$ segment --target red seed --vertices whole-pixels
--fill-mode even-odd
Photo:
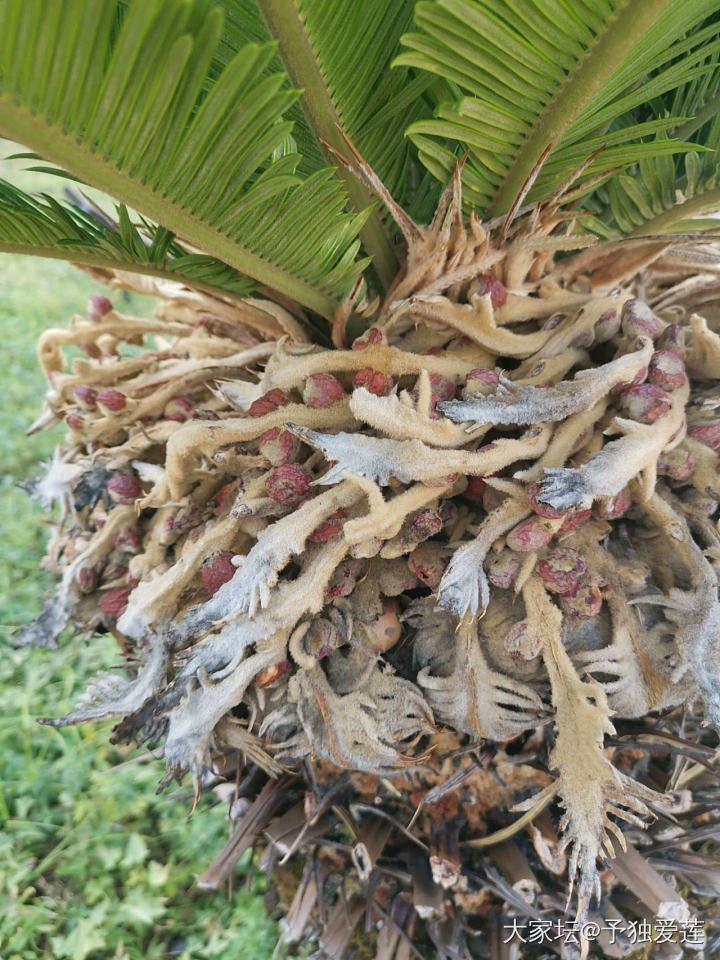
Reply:
[[[304,401],[308,407],[326,409],[341,401],[345,398],[345,392],[341,384],[334,376],[324,373],[317,373],[308,377],[305,383],[303,394]]]
[[[553,552],[537,564],[537,571],[549,591],[563,595],[573,594],[577,589],[581,578],[587,570],[587,564],[583,557],[575,550],[564,548]]]
[[[535,631],[530,630],[527,621],[520,621],[512,626],[505,636],[504,645],[506,650],[514,660],[529,661],[537,657],[542,647],[542,636]]]
[[[192,418],[194,411],[192,404],[184,397],[180,396],[172,397],[166,405],[164,409],[164,417],[168,420],[180,422],[184,422]]]
[[[384,338],[382,332],[376,328],[371,327],[360,337],[355,340],[352,345],[352,350],[362,350],[372,346],[378,345],[384,343]]]
[[[103,295],[97,294],[93,294],[88,298],[86,306],[86,312],[88,319],[94,322],[99,322],[105,315],[113,310],[113,306],[110,300]]]
[[[419,543],[440,532],[443,524],[442,520],[438,512],[430,509],[423,509],[417,513],[407,526],[407,533],[408,539],[416,543]]]
[[[125,525],[117,530],[113,535],[111,541],[114,548],[121,550],[128,550],[132,552],[137,552],[141,546],[142,540],[142,529],[138,526]]]
[[[299,449],[299,445],[296,439],[290,432],[279,427],[274,427],[264,432],[259,441],[259,453],[275,467],[289,462],[293,460]]]
[[[92,410],[96,409],[97,403],[97,391],[88,385],[84,384],[79,384],[74,387],[74,396],[85,410]]]
[[[326,542],[341,532],[343,526],[342,522],[347,516],[344,510],[340,509],[332,514],[311,533],[308,539],[312,542]]]
[[[97,402],[106,409],[112,412],[120,412],[126,405],[126,396],[121,392],[112,388],[106,388],[97,393]]]
[[[562,525],[558,531],[558,536],[569,534],[591,518],[593,511],[589,508],[584,510],[580,510],[567,516]]]
[[[520,523],[508,533],[506,541],[509,548],[520,551],[528,552],[537,550],[547,545],[552,538],[554,532],[539,515],[535,515]]]
[[[478,292],[481,296],[490,295],[492,307],[497,309],[505,303],[507,298],[507,292],[503,283],[492,273],[485,273],[480,280],[480,287]]]
[[[441,400],[449,400],[453,398],[455,394],[455,386],[454,382],[437,373],[431,373],[429,377],[432,395]]]
[[[622,330],[625,336],[632,338],[641,337],[648,337],[654,340],[660,333],[660,326],[647,303],[637,298],[633,298],[625,302],[622,308],[621,319]]]
[[[720,421],[711,421],[704,423],[699,423],[688,428],[688,436],[692,437],[704,445],[711,447],[714,451],[720,451]]]
[[[377,396],[384,396],[389,395],[393,388],[393,382],[392,377],[379,371],[368,368],[364,368],[357,372],[353,379],[353,388],[359,388],[363,387],[371,393]]]
[[[297,503],[310,492],[313,477],[301,464],[290,463],[277,466],[268,477],[265,484],[267,495],[277,503],[288,505]]]
[[[212,500],[216,506],[218,512],[225,512],[230,510],[236,498],[240,488],[241,482],[239,479],[230,482],[222,486],[213,496]]]
[[[510,589],[514,584],[522,564],[521,557],[509,550],[504,550],[497,554],[493,555],[485,561],[485,569],[489,582],[500,589]]]
[[[632,504],[632,496],[628,488],[625,488],[617,494],[605,502],[601,501],[595,503],[592,509],[594,516],[607,521],[617,519],[625,514]]]
[[[142,495],[142,488],[139,480],[136,476],[116,475],[111,478],[107,484],[107,488],[113,500],[118,503],[131,504]]]
[[[648,377],[650,383],[669,391],[682,387],[687,380],[684,360],[677,353],[671,350],[658,350],[652,356],[649,364]]]
[[[526,495],[527,502],[531,508],[537,515],[547,519],[558,519],[564,516],[568,511],[558,510],[538,499],[538,496],[541,490],[541,482],[537,481],[527,488]]]
[[[689,452],[681,447],[677,447],[672,450],[663,452],[660,456],[657,466],[658,473],[679,482],[684,482],[690,479],[694,471],[695,465],[695,457]]]
[[[279,408],[290,404],[291,400],[283,391],[278,388],[274,388],[264,394],[253,402],[248,409],[249,416],[257,418],[273,412]]]
[[[105,593],[99,603],[100,609],[107,615],[118,619],[125,611],[127,607],[131,590],[123,587],[119,587],[110,590]]]
[[[616,336],[620,328],[621,319],[616,309],[609,309],[602,314],[595,323],[594,328],[594,343],[598,344],[606,342]]]
[[[470,475],[467,477],[468,483],[464,495],[473,499],[481,500],[487,488],[487,485],[484,477],[477,475]]]
[[[464,397],[471,397],[477,394],[485,396],[495,393],[499,383],[499,374],[494,370],[482,368],[475,368],[466,375],[463,393]]]
[[[233,555],[232,551],[223,551],[216,554],[204,562],[201,571],[201,578],[203,587],[208,593],[213,594],[217,592],[221,586],[231,580],[237,570],[231,562]]]
[[[333,599],[348,596],[354,589],[361,572],[365,569],[365,564],[363,560],[355,559],[351,559],[342,562],[335,571],[325,594],[325,601],[326,603]]]
[[[445,550],[439,543],[426,541],[415,548],[409,556],[408,561],[409,569],[424,583],[432,590],[436,589],[439,585],[448,561]]]
[[[580,584],[574,594],[560,597],[560,604],[563,611],[567,616],[571,616],[579,620],[588,620],[598,615],[602,606],[602,595],[598,586],[586,582]]]
[[[667,393],[662,388],[651,383],[644,383],[639,385],[630,387],[624,390],[620,396],[619,406],[623,413],[635,420],[642,423],[652,423],[668,412],[670,408],[670,401]]]
[[[85,593],[90,593],[94,591],[98,583],[98,572],[96,568],[92,567],[81,567],[76,574],[76,580],[81,591]]]
[[[71,429],[77,431],[81,431],[84,429],[85,421],[84,415],[77,411],[75,411],[65,416],[65,423]]]

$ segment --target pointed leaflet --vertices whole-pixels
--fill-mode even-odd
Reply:
[[[47,15],[44,4],[22,0],[0,0],[0,17],[6,28],[0,47],[0,134],[24,144],[65,170],[122,201],[212,257],[328,316],[359,274],[362,264],[354,262],[363,215],[345,214],[346,194],[329,169],[321,169],[302,181],[295,173],[300,155],[284,151],[291,124],[283,118],[296,98],[282,75],[267,75],[273,47],[248,43],[213,80],[213,58],[222,32],[222,11],[205,0],[135,0],[116,26],[117,0],[67,0],[61,18]]]
[[[417,32],[402,37],[407,50],[396,62],[426,70],[457,85],[466,96],[457,103],[441,103],[434,119],[416,122],[408,129],[423,162],[441,181],[449,178],[458,153],[455,142],[470,153],[463,172],[466,198],[492,214],[507,211],[548,144],[554,148],[535,185],[530,199],[546,194],[600,146],[608,146],[585,172],[588,177],[649,155],[677,152],[683,144],[666,141],[636,142],[676,124],[669,115],[636,117],[634,109],[688,82],[719,43],[712,27],[692,33],[717,8],[712,0],[649,0],[642,5],[624,0],[607,0],[600,4],[583,3],[577,10],[551,0],[519,5],[506,0],[422,0],[416,5]]]
[[[349,3],[345,0],[265,0],[258,6],[273,38],[278,41],[278,53],[293,83],[302,90],[301,105],[312,133],[345,157],[349,152],[341,134],[346,134],[399,203],[405,202],[408,192],[412,143],[403,137],[407,124],[431,113],[423,94],[431,79],[428,74],[414,79],[407,68],[390,69],[390,64],[398,52],[400,35],[411,25],[413,0],[366,0],[362,3]],[[373,254],[375,266],[386,283],[391,282],[397,267],[386,227],[378,212],[374,212],[361,232],[367,250]],[[339,173],[356,208],[363,209],[372,199],[365,187],[340,164]]]

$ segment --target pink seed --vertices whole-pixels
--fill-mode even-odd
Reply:
[[[287,405],[291,403],[290,399],[283,391],[278,388],[274,388],[264,394],[253,402],[248,409],[249,416],[256,418],[266,415],[273,412],[279,408]]]
[[[106,388],[97,393],[97,402],[111,412],[118,412],[125,408],[126,402],[126,396],[121,392],[112,388]]]
[[[218,512],[224,512],[229,511],[235,501],[242,482],[238,479],[230,482],[221,487],[213,496],[212,500],[215,504]]]
[[[107,484],[107,488],[113,500],[118,503],[131,504],[137,499],[142,496],[142,489],[139,478],[133,476],[117,475],[111,478]]]
[[[384,339],[382,332],[379,329],[371,327],[360,337],[355,340],[352,345],[352,350],[362,350],[372,346],[378,345],[383,343]]]
[[[442,400],[449,400],[453,398],[455,394],[455,386],[454,382],[437,373],[431,373],[429,377],[432,395]]]
[[[138,526],[125,525],[117,530],[113,535],[111,541],[114,548],[120,550],[127,550],[133,552],[137,552],[141,546],[142,540],[142,529]]]
[[[621,319],[622,330],[625,336],[632,338],[643,337],[654,339],[660,334],[660,327],[649,306],[642,299],[634,298],[625,302],[622,308]]]
[[[342,521],[346,518],[347,514],[344,510],[340,509],[332,514],[311,533],[308,539],[312,542],[322,543],[328,541],[341,532],[343,525]]]
[[[185,397],[177,396],[172,398],[166,405],[164,409],[164,417],[168,420],[180,422],[184,422],[193,417],[194,409],[191,403]]]
[[[595,503],[592,509],[593,515],[606,521],[618,519],[625,514],[632,504],[632,496],[628,488],[624,488],[607,502],[599,502]]]
[[[554,531],[544,522],[544,518],[535,515],[520,523],[509,532],[506,539],[507,545],[510,549],[526,552],[537,550],[547,545],[552,538]]]
[[[651,383],[644,383],[639,385],[630,387],[623,391],[619,400],[619,406],[622,411],[631,418],[642,423],[652,423],[668,412],[670,408],[670,401],[667,393],[662,388]]]
[[[558,536],[569,534],[591,518],[593,510],[589,509],[581,510],[567,516],[562,525],[558,531]]]
[[[341,401],[345,398],[345,393],[341,384],[334,376],[324,373],[318,373],[310,376],[306,381],[303,393],[303,399],[307,406],[321,409],[328,408]]]
[[[201,572],[201,579],[203,587],[208,593],[213,594],[217,592],[221,586],[231,580],[237,570],[231,562],[233,555],[232,551],[222,551],[207,559],[203,564]]]
[[[595,323],[594,328],[594,343],[603,343],[613,338],[619,332],[621,320],[616,309],[610,309],[602,314]]]
[[[422,510],[412,519],[407,528],[408,538],[412,541],[419,543],[440,532],[443,524],[441,517],[436,511],[429,509]]]
[[[684,386],[687,380],[684,360],[676,352],[669,350],[659,350],[654,353],[649,363],[648,376],[650,383],[669,391]]]
[[[65,417],[65,423],[71,429],[79,432],[84,429],[85,419],[81,413],[76,411],[69,414]]]
[[[535,659],[540,652],[542,645],[542,636],[529,628],[527,621],[520,621],[512,626],[505,636],[504,645],[506,650],[514,660],[529,661]]]
[[[541,490],[541,482],[539,481],[532,484],[526,491],[526,498],[528,503],[531,508],[537,515],[547,519],[558,519],[564,516],[567,511],[558,510],[538,499],[538,496]]]
[[[88,319],[94,322],[99,322],[105,315],[113,310],[113,306],[110,300],[103,295],[97,294],[93,294],[88,298],[86,306],[86,312]]]
[[[694,471],[695,465],[695,459],[691,453],[681,447],[677,447],[672,450],[661,453],[657,466],[659,475],[669,476],[673,480],[680,482],[684,482],[690,479]]]
[[[94,410],[97,405],[97,391],[88,385],[84,384],[79,384],[74,387],[74,396],[85,410]]]
[[[299,448],[297,440],[290,432],[279,427],[274,427],[264,432],[261,436],[259,442],[259,453],[275,467],[289,462],[293,460]]]
[[[424,583],[432,590],[436,589],[439,585],[448,562],[445,551],[439,543],[426,541],[415,548],[409,556],[408,561],[409,569]]]
[[[503,283],[492,273],[486,273],[481,278],[479,292],[480,296],[490,295],[492,307],[497,309],[505,303],[507,298],[507,292]]]
[[[602,606],[602,595],[599,587],[587,582],[580,584],[574,594],[560,597],[560,603],[563,613],[579,620],[588,620],[598,615]]]
[[[80,588],[83,593],[90,593],[94,591],[98,583],[98,572],[96,568],[92,567],[81,567],[76,574],[76,580]]]
[[[118,619],[125,611],[128,604],[130,593],[130,589],[119,587],[110,590],[105,593],[100,601],[100,609],[107,615]]]
[[[563,595],[569,595],[577,591],[580,579],[587,569],[586,561],[579,553],[571,549],[564,548],[555,551],[537,564],[537,571],[549,591]]]
[[[489,582],[500,589],[509,589],[513,587],[522,564],[522,560],[517,554],[508,550],[504,550],[498,554],[491,556],[485,563],[485,569]]]
[[[393,382],[392,377],[379,371],[368,368],[364,368],[357,372],[353,379],[353,388],[364,388],[374,395],[379,396],[384,396],[389,395],[393,388]]]
[[[720,422],[719,420],[696,424],[688,428],[688,436],[692,437],[704,445],[711,447],[715,452],[720,451]]]
[[[290,463],[277,466],[268,477],[265,484],[267,495],[277,503],[288,505],[297,503],[310,492],[313,477],[301,464]]]

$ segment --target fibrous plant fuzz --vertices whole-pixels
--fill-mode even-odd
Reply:
[[[152,286],[161,301],[152,320],[124,316],[104,297],[90,298],[87,316],[43,335],[38,353],[50,387],[38,428],[65,421],[68,437],[31,491],[47,506],[61,507],[46,561],[61,585],[20,641],[53,644],[64,627],[113,632],[126,658],[127,673],[96,676],[78,708],[53,726],[116,716],[115,741],[163,745],[167,782],[189,773],[197,791],[212,784],[229,799],[237,830],[200,882],[215,887],[227,879],[242,852],[255,843],[265,867],[279,869],[295,854],[307,854],[295,896],[282,900],[285,942],[314,939],[319,956],[340,957],[382,920],[375,957],[407,958],[424,944],[441,956],[494,956],[510,920],[562,918],[570,888],[569,916],[601,922],[652,916],[689,924],[702,908],[709,941],[718,917],[704,905],[720,888],[707,846],[689,846],[711,811],[714,779],[705,725],[720,726],[718,547],[720,337],[705,293],[716,288],[716,266],[702,272],[702,241],[690,235],[602,242],[572,229],[571,183],[548,199],[486,224],[462,217],[459,170],[428,227],[412,222],[358,158],[355,169],[382,197],[405,237],[405,264],[383,299],[367,300],[357,283],[331,324],[332,348],[311,342],[302,315],[270,300],[223,301],[170,284]],[[604,933],[593,946],[614,957],[633,952],[631,942]],[[586,955],[591,944],[580,935],[564,956]],[[62,349],[73,346],[85,354],[69,362]]]

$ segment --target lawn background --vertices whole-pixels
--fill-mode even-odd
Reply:
[[[242,864],[233,891],[198,891],[193,881],[225,842],[229,829],[223,805],[207,794],[189,818],[190,789],[184,786],[156,796],[156,786],[162,774],[162,760],[149,757],[145,751],[115,748],[108,744],[112,721],[58,730],[38,725],[37,717],[62,715],[72,708],[91,674],[119,663],[118,649],[111,637],[96,637],[89,643],[65,633],[57,650],[11,649],[12,633],[39,612],[53,579],[39,569],[47,534],[39,508],[17,485],[47,459],[64,434],[61,428],[27,437],[24,432],[40,411],[45,382],[35,359],[35,342],[44,328],[65,325],[73,313],[82,313],[89,293],[108,292],[77,269],[63,263],[0,255],[0,330],[3,345],[0,378],[0,712],[0,954],[3,960],[44,960],[48,958],[138,960],[210,958],[265,960],[271,955],[278,932],[266,918],[261,904],[262,878],[253,874],[247,893]],[[21,169],[28,161],[0,161],[0,175],[28,188],[60,194],[63,182]],[[127,312],[152,309],[151,300],[114,292],[115,306]],[[13,151],[6,141],[0,141],[0,158]]]

